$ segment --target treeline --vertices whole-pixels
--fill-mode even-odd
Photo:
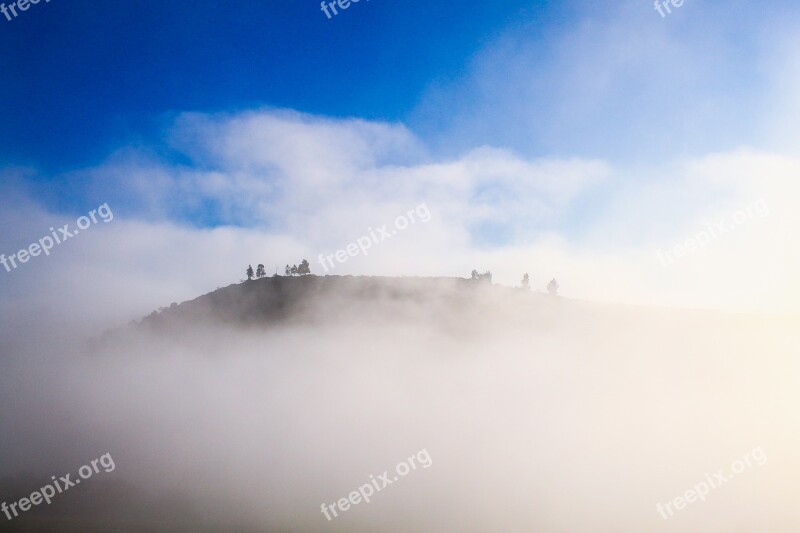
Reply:
[[[477,282],[481,282],[492,283],[492,275],[491,270],[481,274],[477,270],[473,270],[471,274],[471,280]],[[552,295],[557,295],[560,286],[559,285],[554,277],[547,286],[547,291]],[[529,274],[525,273],[522,278],[521,287],[526,290],[530,290],[530,281]]]
[[[305,259],[298,265],[289,266],[288,263],[285,268],[285,275],[287,276],[306,275],[311,274],[310,263]],[[259,264],[254,272],[252,265],[249,265],[246,271],[247,279],[248,280],[258,279],[266,277],[265,265]],[[277,277],[278,275],[277,270],[273,277]]]

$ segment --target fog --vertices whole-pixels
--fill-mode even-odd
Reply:
[[[243,324],[206,313],[206,319],[186,319],[189,303],[162,314],[158,327],[141,323],[102,337],[78,330],[59,336],[44,331],[5,338],[7,353],[0,375],[0,466],[5,501],[10,503],[107,452],[117,466],[56,497],[52,506],[39,505],[9,523],[0,515],[0,527],[54,526],[62,530],[102,530],[110,524],[135,530],[384,531],[796,531],[800,518],[793,496],[800,487],[797,418],[797,322],[786,319],[704,312],[592,304],[515,289],[442,280],[418,281],[382,279],[377,291],[361,291],[337,278],[325,278],[328,287],[276,319]],[[431,457],[428,468],[418,468],[328,521],[320,505],[333,503],[423,450]],[[656,509],[757,448],[764,458],[665,520]],[[269,278],[225,290],[247,291],[274,281]],[[212,305],[207,297],[191,303],[193,312]],[[285,283],[310,283],[313,278],[297,278]]]
[[[0,531],[117,532],[370,532],[719,533],[800,531],[799,489],[800,265],[800,142],[800,10],[797,2],[537,2],[512,0],[466,4],[349,2],[315,4],[252,2],[185,7],[183,3],[103,3],[11,0],[0,4],[7,61],[1,82],[9,104],[0,113],[0,280]]]

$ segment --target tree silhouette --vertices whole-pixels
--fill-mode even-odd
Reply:
[[[492,281],[492,272],[488,271],[480,275],[476,270],[473,270],[471,274],[471,279],[474,281],[481,281],[491,283]]]
[[[264,264],[259,264],[257,267],[256,273],[256,277],[260,279],[266,276]]]
[[[252,280],[254,275],[254,273],[251,265],[249,265],[247,270],[246,272],[248,279],[248,280]]]
[[[291,275],[293,276],[298,274],[298,269],[297,265],[293,265],[291,268]]]
[[[285,268],[285,274],[286,276],[290,276],[291,274],[291,270],[289,265],[287,264]]]
[[[307,260],[303,259],[297,271],[299,275],[306,275],[311,273],[310,266]]]
[[[522,284],[522,288],[526,290],[529,290],[530,286],[529,281],[529,277],[528,273],[523,274]]]
[[[548,292],[552,295],[557,295],[559,289],[559,285],[555,278],[550,281],[550,282],[547,287]]]

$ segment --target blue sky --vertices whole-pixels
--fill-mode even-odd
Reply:
[[[765,61],[791,62],[795,57],[775,55],[783,39],[796,32],[799,8],[784,0],[761,3],[756,11],[746,0],[689,2],[662,19],[647,0],[629,0],[617,3],[502,0],[464,3],[363,1],[328,21],[316,1],[269,3],[247,0],[231,6],[200,0],[189,9],[179,1],[106,3],[55,0],[35,5],[10,22],[0,18],[0,44],[4,50],[0,88],[7,104],[0,107],[0,162],[37,168],[37,180],[59,179],[60,172],[98,163],[121,146],[144,145],[164,152],[163,134],[179,112],[233,112],[262,107],[289,109],[320,116],[403,122],[440,154],[457,155],[483,143],[510,148],[526,156],[589,157],[641,162],[775,141],[761,118],[774,115],[776,64],[765,69]]]
[[[402,4],[380,0],[356,4],[330,21],[324,16],[317,1],[270,2],[245,0],[231,4],[201,0],[190,4],[175,0],[160,1],[102,2],[56,0],[33,6],[11,22],[0,19],[0,45],[4,51],[0,88],[8,104],[0,108],[0,144],[4,161],[36,165],[52,172],[99,161],[120,144],[151,140],[172,114],[182,111],[230,111],[262,106],[271,106],[336,117],[349,116],[392,121],[406,119],[432,80],[453,78],[465,69],[471,56],[490,38],[517,18],[556,9],[517,0],[459,4],[407,1]]]

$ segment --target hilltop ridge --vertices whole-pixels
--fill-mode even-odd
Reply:
[[[543,295],[522,289],[505,287],[464,278],[432,277],[325,276],[308,275],[296,277],[275,276],[246,281],[219,289],[180,304],[174,304],[142,319],[141,325],[155,327],[178,322],[209,322],[243,325],[266,325],[290,321],[311,322],[341,317],[352,312],[362,313],[379,305],[386,314],[401,314],[406,306],[444,308],[452,312],[466,312],[486,297],[503,298],[511,295],[528,296],[532,299],[546,298]]]

